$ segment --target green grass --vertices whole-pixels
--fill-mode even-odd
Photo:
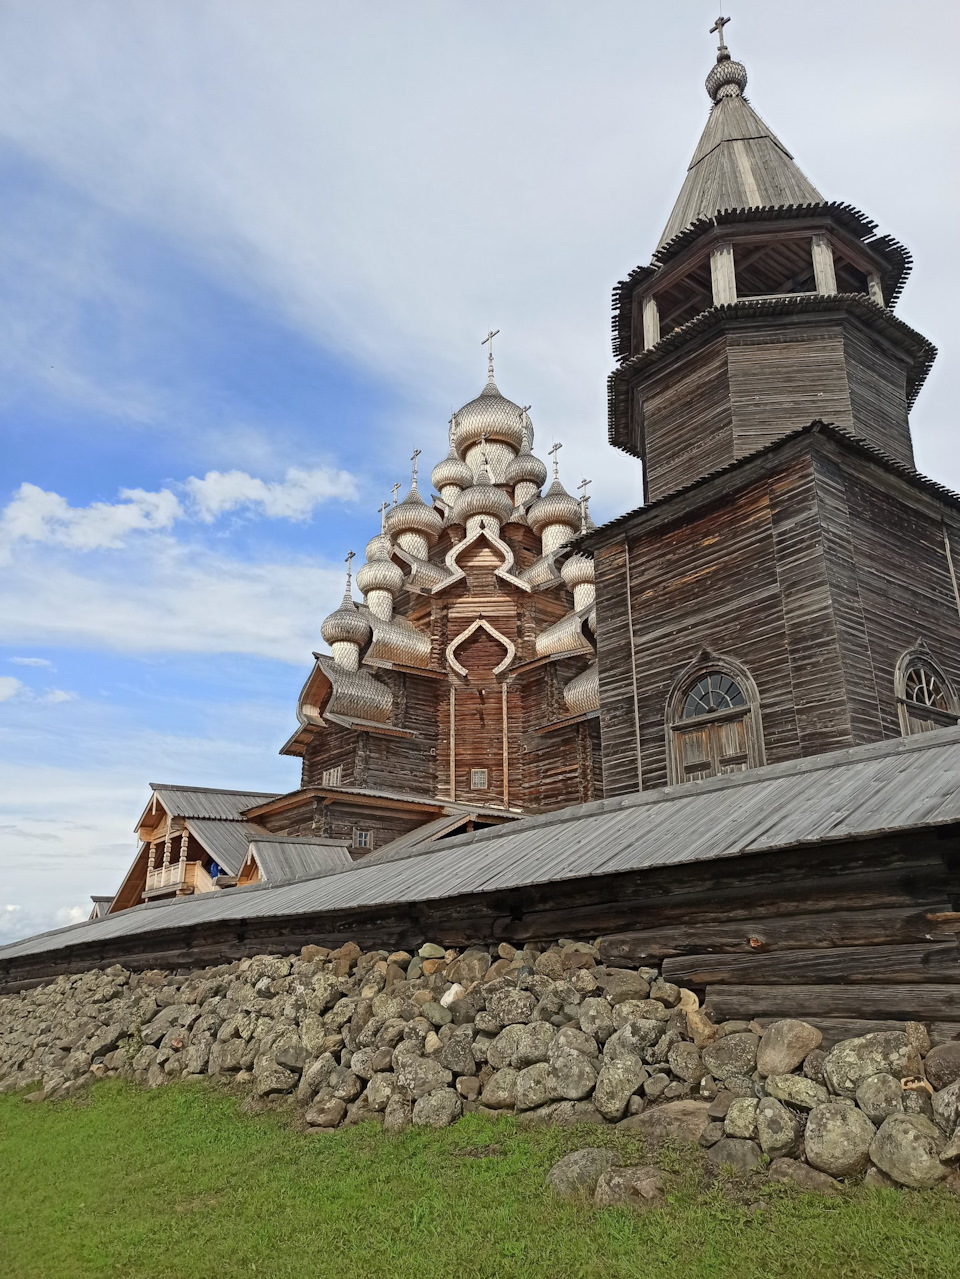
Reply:
[[[852,1190],[837,1199],[801,1195],[763,1182],[703,1186],[696,1156],[675,1150],[660,1153],[670,1189],[668,1207],[644,1214],[559,1204],[543,1189],[544,1174],[568,1150],[601,1143],[619,1147],[624,1163],[650,1160],[636,1141],[614,1131],[519,1128],[511,1118],[494,1121],[472,1116],[440,1134],[417,1129],[393,1138],[367,1125],[324,1136],[300,1134],[283,1114],[243,1115],[235,1098],[205,1085],[173,1085],[152,1092],[112,1081],[95,1086],[82,1100],[28,1105],[18,1096],[0,1096],[0,1274],[5,1279],[141,1279],[260,1276],[270,1279],[534,1279],[647,1279],[768,1279],[831,1275],[848,1279],[956,1279],[960,1274],[960,1200],[948,1193]]]

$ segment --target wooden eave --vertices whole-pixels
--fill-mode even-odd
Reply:
[[[879,470],[901,495],[909,494],[913,504],[939,518],[944,517],[944,507],[960,524],[960,495],[898,461],[844,428],[828,423],[815,421],[738,460],[646,505],[625,513],[572,543],[576,549],[594,555],[620,538],[626,526],[646,529],[685,519],[711,505],[725,501],[733,494],[764,476],[780,469],[784,459],[815,449],[826,451],[837,449],[855,453]]]
[[[290,793],[268,803],[246,811],[243,815],[249,821],[281,813],[315,799],[321,799],[328,803],[336,801],[355,803],[401,812],[431,813],[438,816],[448,811],[449,805],[441,800],[398,799],[360,790],[318,786],[311,786]]]
[[[913,265],[912,255],[906,247],[889,235],[877,236],[878,225],[852,205],[837,202],[799,206],[761,207],[718,211],[714,216],[694,222],[657,251],[649,265],[639,266],[614,287],[612,302],[613,356],[622,363],[631,357],[634,295],[697,242],[709,235],[711,244],[735,234],[754,234],[781,229],[785,220],[810,229],[828,222],[833,233],[843,232],[844,243],[866,255],[883,276],[885,303],[890,310],[897,304]],[[693,259],[684,259],[683,268],[688,269]],[[743,232],[732,232],[733,227],[744,227]]]
[[[600,709],[581,713],[576,715],[564,717],[533,729],[534,735],[541,736],[549,734],[574,725],[600,718]]]

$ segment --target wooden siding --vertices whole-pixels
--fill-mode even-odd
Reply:
[[[766,762],[773,763],[900,735],[893,671],[901,655],[921,638],[956,687],[960,687],[960,616],[945,550],[943,520],[957,521],[953,510],[865,456],[813,434],[791,446],[777,465],[747,482],[734,473],[717,482],[711,500],[686,508],[671,521],[666,510],[641,513],[624,525],[619,539],[596,549],[605,794],[614,795],[637,790],[636,745],[631,719],[634,676],[638,693],[643,787],[662,786],[668,779],[665,717],[669,693],[677,678],[705,649],[745,665],[759,690]],[[629,555],[633,659],[626,610],[626,550]]]

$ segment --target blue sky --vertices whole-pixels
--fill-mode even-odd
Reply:
[[[445,450],[447,416],[483,385],[482,334],[499,326],[498,382],[510,397],[532,405],[540,449],[560,438],[565,480],[593,477],[594,515],[603,519],[639,502],[640,467],[605,445],[610,287],[654,248],[705,120],[714,6],[562,0],[416,0],[347,6],[321,0],[126,0],[6,0],[0,24],[0,941],[69,921],[84,913],[88,894],[113,890],[133,853],[132,828],[152,779],[282,790],[297,785],[296,762],[279,758],[322,619],[342,590],[342,556],[375,533],[377,507],[419,444],[428,468]],[[955,432],[957,322],[955,13],[936,3],[807,4],[802,12],[742,0],[726,35],[750,73],[748,95],[827,197],[851,201],[912,247],[917,265],[899,313],[941,346],[941,358],[913,416],[919,465],[938,479],[960,488]]]

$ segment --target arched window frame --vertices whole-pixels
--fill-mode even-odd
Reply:
[[[675,784],[696,779],[685,775],[682,757],[682,734],[698,723],[720,723],[725,721],[744,720],[746,742],[746,770],[761,766],[765,763],[765,755],[759,690],[748,669],[734,658],[704,649],[692,663],[688,665],[674,681],[667,698],[665,710],[665,728],[669,784]],[[699,680],[715,670],[736,681],[745,699],[746,705],[685,720],[682,715],[686,699]]]
[[[903,737],[915,735],[926,730],[913,721],[927,721],[932,729],[953,726],[960,722],[960,700],[952,683],[941,666],[933,657],[922,638],[915,645],[901,655],[896,666],[894,683],[900,727]],[[947,709],[921,704],[907,698],[907,682],[910,671],[920,666],[937,680],[942,690],[947,704]]]

